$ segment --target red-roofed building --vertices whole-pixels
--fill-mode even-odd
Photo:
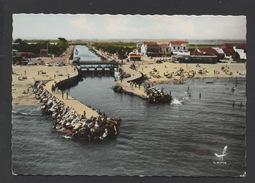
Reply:
[[[170,56],[171,55],[171,51],[170,47],[168,43],[161,43],[160,45],[159,43],[160,49],[159,51],[160,55],[161,56]]]
[[[232,48],[234,49],[237,54],[238,52],[239,58],[240,59],[245,59],[246,60],[247,59],[246,54],[246,52],[245,45],[237,45]]]
[[[221,59],[225,57],[225,55],[221,49],[218,49],[209,47],[207,48],[198,48],[191,52],[191,55],[200,56],[206,56],[211,57],[209,56],[215,57],[215,56],[220,59]]]
[[[224,52],[226,56],[226,57],[230,57],[235,54],[235,50],[232,48],[234,47],[230,48],[222,48],[222,49]]]
[[[48,56],[48,49],[40,49],[40,56]]]
[[[144,42],[141,46],[141,53],[142,55],[153,56],[159,56],[160,46],[155,42]]]
[[[246,59],[246,44],[244,43],[226,43],[221,46],[221,47],[226,55],[227,58],[240,59]]]
[[[33,54],[32,52],[18,52],[22,57],[27,58],[32,58]]]
[[[237,49],[241,49],[245,50],[246,48],[246,44],[236,44],[234,47]]]
[[[170,41],[169,45],[171,49],[171,50],[173,53],[182,52],[188,52],[189,43],[188,41],[176,40],[174,41]]]
[[[227,48],[231,48],[236,47],[238,49],[246,49],[246,44],[244,43],[225,43],[220,47],[226,49]]]

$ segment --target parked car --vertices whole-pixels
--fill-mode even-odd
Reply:
[[[48,62],[44,64],[49,67],[53,65],[52,64]]]
[[[36,63],[29,61],[27,65],[36,65]]]
[[[58,67],[63,66],[65,65],[64,62],[58,62],[54,65],[56,66],[60,66]]]

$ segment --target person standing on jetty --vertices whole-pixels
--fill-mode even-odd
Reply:
[[[55,84],[52,84],[51,89],[52,93],[55,93]]]
[[[69,94],[67,90],[66,94],[66,98],[68,101],[68,94]]]

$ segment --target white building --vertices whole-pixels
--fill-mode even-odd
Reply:
[[[169,45],[173,54],[183,53],[184,52],[188,52],[189,46],[189,45],[188,41],[170,41]]]
[[[146,56],[157,56],[159,55],[160,47],[156,42],[145,42],[141,45],[140,50],[141,48],[141,55]]]
[[[246,59],[246,52],[244,47],[240,45],[241,46],[237,45],[232,48],[236,51],[234,52],[237,52],[239,55],[241,60],[242,59]]]
[[[141,55],[145,56],[147,52],[147,45],[146,44],[142,44],[140,48]]]

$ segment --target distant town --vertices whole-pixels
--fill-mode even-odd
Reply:
[[[119,40],[95,41],[83,41],[79,40],[73,41],[68,41],[64,38],[58,38],[58,40],[28,40],[16,39],[13,43],[13,64],[21,65],[32,64],[46,64],[44,63],[32,63],[30,59],[37,57],[55,57],[62,56],[69,45],[86,45],[93,49],[93,48],[106,53],[113,58],[130,61],[146,60],[146,58],[156,58],[157,60],[160,58],[171,59],[174,61],[178,61],[181,63],[215,63],[221,61],[225,61],[246,62],[246,42],[241,40],[191,40],[192,41],[184,40],[156,40],[158,41],[148,40],[144,41],[138,40],[135,42],[128,42],[135,40],[123,41]]]

